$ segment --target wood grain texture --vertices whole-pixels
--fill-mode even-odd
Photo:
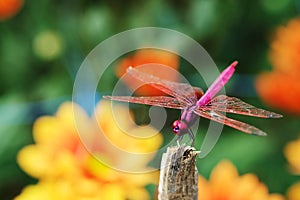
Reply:
[[[196,166],[196,157],[199,153],[191,147],[181,145],[183,146],[169,147],[166,153],[164,153],[162,158],[161,165],[159,188],[158,187],[159,192],[158,199],[161,200],[198,200],[198,172]]]

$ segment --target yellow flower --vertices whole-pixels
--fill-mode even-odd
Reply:
[[[300,138],[294,141],[289,142],[286,146],[284,150],[284,153],[291,167],[293,172],[300,175],[300,155],[299,157],[300,151]]]
[[[292,171],[294,173],[298,175],[300,175],[300,159],[299,155],[300,151],[300,137],[299,139],[289,142],[286,146],[284,150],[284,153]],[[287,196],[289,200],[299,200],[300,198],[300,181],[299,181],[293,185],[289,188],[287,192]]]
[[[295,184],[290,187],[287,192],[287,196],[289,200],[299,200],[300,198],[300,182],[299,182]]]
[[[154,155],[148,152],[155,152],[162,142],[162,135],[158,134],[146,139],[133,138],[122,131],[114,121],[109,102],[101,101],[97,107],[94,116],[91,118],[77,105],[70,103],[64,103],[58,110],[55,116],[45,116],[38,119],[35,123],[33,129],[34,144],[27,146],[20,151],[18,155],[18,163],[25,172],[39,180],[36,185],[27,186],[15,200],[32,199],[119,199],[149,199],[149,195],[144,186],[151,183],[156,183],[158,178],[157,172],[139,173],[135,174],[129,173],[125,173],[112,169],[111,167],[117,168],[120,166],[136,166],[144,169],[148,169],[147,165]],[[149,153],[140,160],[133,160],[135,157],[128,153],[129,150],[138,153]],[[148,127],[147,129],[128,127],[136,130],[142,134],[147,131],[155,133],[155,129]],[[117,106],[118,113],[120,116],[124,115],[125,109],[123,106]],[[85,133],[78,133],[77,128],[79,124],[84,127]],[[112,144],[122,150],[116,153],[110,147]],[[107,144],[105,137],[109,137],[111,144]],[[73,111],[78,114],[75,121]],[[101,131],[97,126],[102,126]],[[93,152],[87,152],[87,148]],[[128,151],[124,153],[118,153],[123,151]],[[128,119],[124,119],[123,123]]]
[[[199,175],[198,184],[198,199],[205,200],[267,200],[285,200],[282,196],[278,194],[269,194],[267,188],[264,184],[260,182],[256,176],[252,174],[246,174],[242,176],[239,176],[237,171],[233,164],[228,161],[222,161],[214,168],[210,176],[209,181]]]

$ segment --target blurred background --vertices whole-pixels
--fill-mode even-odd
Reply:
[[[278,120],[255,119],[248,117],[234,116],[235,118],[254,125],[267,132],[267,137],[254,137],[226,127],[213,151],[206,157],[198,161],[198,170],[207,179],[212,169],[220,160],[227,159],[231,160],[241,174],[248,173],[255,173],[262,182],[266,184],[270,192],[285,194],[290,186],[300,180],[299,176],[292,173],[284,151],[287,144],[298,139],[300,132],[299,116],[300,82],[287,77],[287,71],[298,81],[300,77],[300,25],[297,29],[297,23],[287,25],[300,14],[300,0],[295,0],[227,1],[215,0],[185,1],[181,0],[171,1],[74,1],[0,0],[0,146],[0,199],[11,199],[19,194],[26,185],[36,183],[37,180],[26,174],[18,165],[16,159],[18,153],[24,146],[34,143],[32,135],[32,125],[37,118],[43,115],[53,115],[61,103],[72,100],[72,88],[76,73],[83,60],[92,49],[102,41],[113,35],[126,30],[138,27],[151,26],[163,27],[179,31],[197,40],[207,51],[221,70],[233,61],[238,59],[239,63],[236,74],[226,90],[228,95],[237,97],[256,106],[283,114],[285,118]],[[107,71],[99,95],[110,94],[117,79],[116,66],[112,65]],[[207,89],[197,81],[198,78],[184,60],[179,60],[179,69],[193,85]],[[147,107],[133,106],[134,114],[139,113],[139,120],[148,119]],[[197,135],[196,148],[200,147],[204,132],[209,120],[202,120],[202,125]],[[293,49],[296,53],[291,62],[296,66],[290,67],[291,63],[279,60],[283,56],[288,57]],[[162,131],[165,143],[169,140],[168,127]],[[294,39],[291,43],[291,48],[283,46],[290,43],[283,40],[293,34],[290,38]],[[170,110],[169,115],[178,117],[180,112]],[[284,26],[291,29],[280,32],[277,30]],[[167,122],[171,123],[174,117],[170,117]],[[284,49],[284,53],[280,51],[274,53],[278,49]],[[286,65],[285,69],[279,63]]]

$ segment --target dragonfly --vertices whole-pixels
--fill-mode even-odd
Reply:
[[[179,119],[174,121],[172,125],[172,129],[173,133],[179,136],[178,140],[182,139],[183,135],[188,134],[194,143],[195,136],[191,130],[191,126],[194,124],[198,117],[202,117],[228,126],[246,133],[262,136],[268,135],[263,131],[251,125],[225,116],[224,113],[231,113],[256,117],[265,118],[280,118],[282,115],[253,106],[235,97],[232,97],[221,94],[217,96],[217,94],[231,78],[235,71],[236,66],[239,62],[235,61],[223,71],[221,73],[207,90],[204,94],[202,89],[198,87],[193,87],[186,83],[181,83],[165,80],[153,75],[148,74],[137,69],[130,67],[127,68],[127,73],[133,77],[158,89],[167,94],[169,96],[142,96],[138,97],[134,96],[103,96],[103,98],[116,101],[135,103],[183,110]]]

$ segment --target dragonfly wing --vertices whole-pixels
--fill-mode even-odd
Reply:
[[[257,108],[247,103],[246,103],[239,99],[234,97],[229,97],[225,95],[220,95],[211,100],[211,101],[208,105],[203,107],[203,109],[210,110],[220,111],[223,112],[239,114],[264,118],[278,118],[282,117],[282,115],[269,111],[263,109]]]
[[[152,86],[171,96],[175,97],[175,98],[188,103],[189,105],[193,104],[197,101],[197,97],[196,97],[194,88],[190,85],[185,83],[178,83],[162,79],[156,76],[148,74],[131,67],[130,66],[127,70],[127,74],[128,73],[135,78],[139,79],[141,81],[151,85]]]
[[[141,104],[164,107],[169,108],[178,109],[182,109],[186,107],[187,106],[186,103],[179,102],[178,100],[172,97],[162,96],[141,97],[122,96],[103,96],[103,98],[111,100],[126,102]]]
[[[253,126],[236,120],[229,118],[218,112],[211,110],[194,109],[193,112],[198,115],[205,118],[221,123],[236,129],[249,134],[253,134],[261,136],[266,136],[267,134],[261,130]]]

